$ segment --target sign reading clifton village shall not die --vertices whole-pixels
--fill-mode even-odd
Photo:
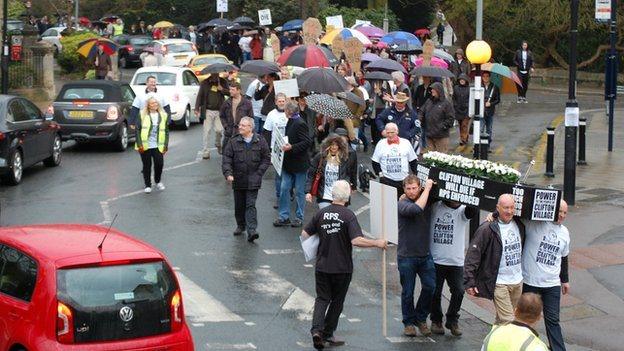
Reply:
[[[422,182],[428,178],[433,180],[438,184],[434,187],[432,195],[438,199],[452,201],[475,207],[488,211],[495,211],[499,195],[507,193],[512,194],[515,199],[515,215],[527,219],[543,221],[555,221],[558,217],[559,206],[562,195],[561,191],[554,189],[543,189],[524,185],[504,183],[425,165],[420,163],[417,168],[418,176]]]

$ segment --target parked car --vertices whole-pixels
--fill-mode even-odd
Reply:
[[[40,37],[40,40],[48,42],[54,46],[56,53],[61,52],[63,47],[60,41],[62,37],[62,33],[67,27],[52,27],[43,32]]]
[[[185,130],[189,128],[192,122],[200,122],[199,116],[195,114],[194,109],[199,90],[199,80],[189,68],[181,67],[154,66],[150,67],[143,67],[137,70],[130,83],[136,95],[141,96],[145,94],[145,86],[147,78],[151,76],[156,77],[157,81],[158,92],[168,99],[170,106],[172,115],[171,122]]]
[[[227,63],[231,64],[234,63],[225,56],[221,54],[204,54],[195,56],[189,63],[188,66],[194,73],[198,78],[200,82],[208,77],[208,75],[202,75],[201,72],[202,69],[211,64],[218,63]],[[227,73],[223,73],[223,77],[227,77]]]
[[[107,350],[154,350],[193,351],[194,347],[189,329],[185,320],[182,293],[176,277],[164,254],[148,244],[116,230],[93,225],[56,224],[0,228],[0,235],[0,341],[0,350],[23,351],[78,350],[102,351]]]
[[[153,40],[150,36],[142,35],[130,35],[124,34],[113,37],[112,40],[119,44],[118,54],[119,56],[119,65],[123,68],[127,68],[131,64],[135,64],[141,67],[141,61],[140,56],[143,51],[143,48]]]
[[[0,95],[0,174],[4,182],[15,186],[21,182],[24,169],[43,161],[45,166],[52,167],[60,165],[62,149],[61,140],[59,133],[59,126],[56,122],[45,119],[39,108],[27,99],[8,95]]]
[[[155,40],[148,45],[149,49],[147,50],[153,50],[154,54],[157,58],[160,66],[175,66],[179,67],[187,65],[190,60],[198,54],[196,46],[188,40],[182,39],[163,39],[161,40]]]
[[[61,127],[60,134],[63,140],[76,140],[77,142],[102,141],[112,144],[117,151],[126,151],[130,138],[135,136],[135,131],[128,128],[128,120],[131,106],[135,96],[131,87],[126,83],[104,80],[85,80],[70,82],[64,84],[55,100],[48,109],[47,115],[51,116]]]

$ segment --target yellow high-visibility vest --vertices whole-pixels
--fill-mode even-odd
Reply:
[[[147,112],[147,109],[142,110],[140,115],[141,129],[137,134],[135,145],[135,149],[138,150],[142,147],[145,151],[149,148],[148,143],[149,136],[153,127],[151,118]],[[161,154],[168,146],[168,140],[169,136],[168,125],[168,118],[167,113],[162,110],[159,110],[159,121],[157,126],[158,130],[157,139],[157,146]]]
[[[516,324],[511,323],[504,325],[495,325],[485,339],[481,351],[548,351],[547,345],[541,341],[539,337],[534,334],[533,331],[526,327]]]

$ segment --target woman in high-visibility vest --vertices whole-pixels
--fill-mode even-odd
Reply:
[[[154,96],[147,99],[146,108],[141,111],[136,128],[137,132],[136,137],[135,148],[140,153],[143,166],[143,176],[145,184],[145,188],[144,192],[148,194],[152,192],[151,172],[152,160],[154,164],[154,179],[157,189],[163,191],[165,187],[161,180],[164,161],[164,154],[168,151],[169,131],[169,122],[167,113],[161,107],[158,100]]]

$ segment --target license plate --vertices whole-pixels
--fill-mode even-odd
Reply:
[[[185,59],[189,56],[185,55],[177,55],[173,57],[176,59]]]
[[[73,110],[68,112],[68,116],[69,118],[78,119],[90,119],[94,117],[94,111],[84,110]]]

